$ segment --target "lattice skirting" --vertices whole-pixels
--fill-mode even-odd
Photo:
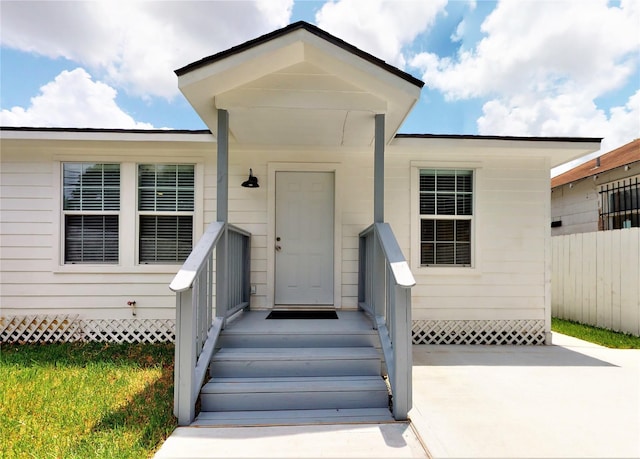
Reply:
[[[75,315],[54,315],[46,316],[39,315],[35,316],[0,317],[0,343],[42,343],[83,341],[125,343],[148,343],[173,342],[175,337],[175,321],[170,319],[82,319]]]
[[[412,327],[412,340],[414,344],[477,344],[482,345],[489,344],[494,345],[498,344],[503,345],[540,345],[545,343],[545,320],[414,320]]]

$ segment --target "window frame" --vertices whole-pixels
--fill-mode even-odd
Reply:
[[[169,164],[189,164],[194,166],[194,187],[193,236],[192,245],[194,246],[203,234],[205,205],[204,196],[204,174],[205,156],[181,155],[178,163],[175,159],[151,158],[140,155],[83,155],[81,160],[77,155],[60,153],[54,155],[51,165],[54,192],[53,233],[54,239],[58,244],[52,244],[51,269],[54,274],[77,273],[91,273],[106,274],[113,273],[132,274],[143,273],[174,274],[181,264],[171,263],[138,264],[138,259],[137,182],[137,167],[138,163]],[[78,163],[79,162],[120,164],[120,205],[119,228],[119,264],[90,263],[64,264],[64,249],[63,182],[62,163]]]
[[[65,266],[118,266],[121,261],[121,236],[122,188],[122,167],[119,162],[109,161],[62,161],[59,166],[60,186],[59,194],[60,204],[58,207],[60,210],[61,225],[60,263]],[[104,177],[104,166],[118,166],[118,210],[111,209],[107,210],[104,209],[104,199],[102,203],[103,209],[65,209],[65,194],[66,190],[65,181],[65,165],[77,165],[83,168],[90,165],[94,166],[99,165],[103,166],[103,179]],[[91,261],[87,262],[81,261],[67,261],[66,255],[67,251],[67,216],[94,216],[98,217],[117,216],[118,235],[117,242],[116,261]],[[100,192],[105,190],[104,181]],[[81,185],[80,190],[86,189]],[[80,205],[84,204],[81,198]]]
[[[483,270],[478,256],[479,238],[479,229],[481,222],[481,217],[478,211],[479,196],[478,191],[482,182],[482,163],[475,161],[453,161],[449,162],[423,161],[411,161],[411,185],[410,189],[411,221],[411,248],[410,252],[411,268],[418,273],[423,271],[435,275],[445,275],[454,273],[458,275],[480,275]],[[450,215],[446,216],[435,216],[421,215],[419,207],[420,203],[420,171],[425,169],[446,170],[457,170],[472,171],[472,216],[464,216]],[[470,249],[471,265],[421,265],[421,221],[425,219],[434,219],[434,217],[451,220],[466,219],[471,220]]]
[[[141,261],[140,253],[141,253],[140,241],[141,233],[141,217],[146,216],[190,216],[192,220],[192,251],[197,241],[195,236],[196,228],[197,187],[198,180],[197,173],[198,168],[196,163],[179,162],[136,162],[135,167],[135,261],[137,266],[159,266],[163,265],[172,266],[177,266],[182,265],[185,261],[165,262],[167,261],[155,262],[151,262]],[[149,165],[160,166],[164,165],[189,166],[193,166],[193,209],[190,211],[149,210],[140,210],[139,194],[140,188],[140,181],[139,168],[144,165]]]

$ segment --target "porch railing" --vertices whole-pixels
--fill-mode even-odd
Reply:
[[[359,306],[372,316],[380,337],[392,393],[392,407],[393,415],[396,420],[406,420],[412,404],[411,306],[411,287],[415,285],[415,279],[388,223],[375,223],[360,233],[359,254]]]
[[[202,385],[220,332],[224,326],[225,319],[241,309],[249,308],[250,280],[250,233],[223,222],[213,222],[209,226],[171,283],[169,288],[176,293],[176,316],[174,402],[174,412],[180,426],[189,425],[195,417],[195,403]],[[214,270],[214,248],[216,252],[216,265]],[[215,308],[213,302],[214,293],[216,298]]]

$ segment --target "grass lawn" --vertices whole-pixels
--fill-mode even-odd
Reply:
[[[170,434],[176,425],[173,415],[173,344],[144,345],[83,343],[35,345],[3,345],[0,354],[0,380],[2,384],[0,411],[0,430],[2,434],[0,458],[140,458],[151,457],[164,439]]]
[[[628,334],[616,332],[604,329],[578,323],[562,319],[552,318],[552,331],[560,333],[574,337],[610,348],[629,349],[640,349],[640,337],[636,337]]]

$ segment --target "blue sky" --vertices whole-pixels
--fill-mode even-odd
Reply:
[[[603,153],[640,136],[640,3],[636,0],[503,0],[499,1],[395,0],[353,0],[307,1],[293,0],[145,2],[131,1],[0,1],[1,68],[0,125],[31,126],[203,129],[204,125],[178,91],[174,69],[299,20],[310,22],[426,82],[421,99],[399,132],[410,133],[604,137]]]

